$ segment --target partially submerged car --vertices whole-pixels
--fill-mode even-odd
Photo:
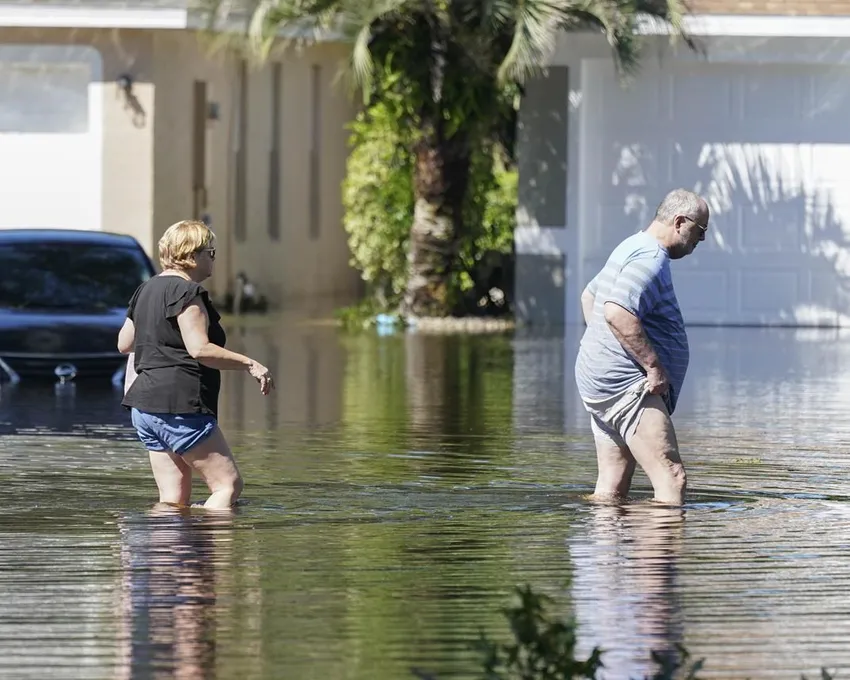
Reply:
[[[128,301],[137,287],[156,273],[153,264],[139,243],[132,236],[93,231],[71,230],[17,229],[0,231],[0,382],[93,380],[122,385],[127,358],[117,351],[117,334],[125,319]]]

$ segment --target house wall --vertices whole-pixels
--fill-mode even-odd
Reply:
[[[169,225],[182,219],[202,217],[194,209],[193,176],[193,104],[195,81],[205,81],[208,101],[218,106],[217,120],[206,120],[206,204],[199,212],[208,216],[219,239],[219,265],[209,287],[214,294],[223,294],[237,272],[244,270],[273,304],[318,296],[353,297],[361,288],[359,276],[349,265],[350,255],[342,222],[341,189],[348,149],[346,125],[355,113],[355,102],[336,80],[346,49],[340,45],[321,45],[277,57],[279,65],[245,69],[247,87],[241,88],[242,65],[232,54],[212,53],[193,32],[172,30],[50,29],[0,29],[0,43],[9,55],[20,47],[25,63],[64,46],[78,46],[93,62],[89,95],[96,109],[91,116],[100,128],[85,149],[100,145],[90,159],[68,164],[64,178],[49,174],[51,150],[58,155],[64,147],[58,134],[39,140],[32,135],[0,138],[5,167],[38,197],[33,214],[44,215],[36,226],[90,228],[132,234],[154,258],[157,241]],[[96,185],[81,199],[69,181],[78,179]],[[117,83],[122,73],[132,76],[132,87],[128,96]],[[24,166],[36,168],[30,179],[19,179]],[[0,221],[0,227],[34,226]],[[277,118],[277,132],[273,134],[272,117]],[[79,145],[73,134],[65,137]],[[42,162],[46,171],[35,172]]]
[[[156,244],[170,224],[187,219],[201,219],[206,212],[218,237],[218,259],[214,275],[206,285],[214,295],[223,292],[230,277],[233,252],[229,247],[230,229],[229,211],[231,197],[229,187],[231,176],[229,142],[229,128],[232,118],[232,99],[230,95],[235,72],[232,60],[221,54],[211,58],[202,52],[194,35],[175,31],[156,31],[152,33],[153,59],[153,80],[155,92],[155,121],[153,139],[153,181],[152,242]],[[207,121],[205,130],[207,206],[199,215],[194,212],[193,175],[193,91],[195,80],[207,82],[209,100],[219,103],[221,119]]]
[[[520,318],[533,323],[581,323],[579,296],[589,273],[582,271],[582,255],[587,246],[587,237],[592,234],[590,214],[594,197],[587,192],[588,181],[599,181],[582,164],[582,159],[595,158],[600,152],[587,130],[600,118],[587,108],[589,87],[583,80],[587,64],[595,60],[610,60],[610,49],[599,36],[575,35],[562,41],[552,60],[552,70],[557,74],[551,82],[548,77],[530,85],[520,118],[530,129],[521,131],[519,154],[523,160],[520,175],[521,195],[516,236],[517,262],[517,304]],[[817,87],[824,111],[840,110],[839,95],[846,90],[842,84],[850,58],[850,40],[843,38],[709,36],[702,39],[706,52],[702,56],[683,48],[671,49],[665,38],[649,39],[644,57],[647,70],[672,62],[697,65],[705,63],[753,65],[762,69],[767,84],[779,65],[783,68],[820,68],[818,82],[834,82],[834,91],[826,95]],[[559,194],[563,202],[564,222],[548,223],[541,216],[554,214],[544,205],[559,200],[557,186],[541,185],[552,162],[565,165],[567,171],[554,173],[567,179]],[[533,143],[536,138],[553,134],[547,129],[556,124],[561,127],[556,138],[566,140],[566,149],[559,143],[545,154]],[[671,187],[690,180],[678,170],[670,183]],[[623,87],[638,89],[648,84],[639,77]],[[565,81],[569,84],[565,90],[559,85],[557,94],[548,90]],[[553,102],[560,102],[564,116],[553,117],[558,110]],[[695,114],[694,131],[705,127]],[[789,144],[802,144],[803,138],[791,138]],[[779,107],[789,121],[794,114]],[[750,71],[750,80],[756,84],[760,81]],[[833,128],[822,133],[837,136]],[[556,69],[567,69],[566,77]],[[826,139],[827,146],[836,139]]]
[[[207,161],[208,213],[220,242],[219,267],[210,288],[221,294],[239,271],[245,271],[274,304],[284,304],[292,299],[327,295],[352,296],[359,288],[359,276],[349,265],[350,256],[342,223],[341,187],[347,155],[347,123],[354,115],[354,103],[334,81],[345,50],[336,44],[311,47],[298,54],[286,54],[262,68],[243,63],[233,55],[213,55],[189,32],[161,31],[154,33],[154,80],[156,89],[154,239],[174,221],[192,216],[193,202],[192,185],[193,81],[206,80],[209,100],[218,106],[219,119],[207,122],[208,157]]]
[[[153,201],[152,154],[153,129],[151,115],[153,103],[152,68],[152,36],[148,33],[132,30],[44,29],[0,28],[0,46],[19,48],[37,64],[46,47],[53,49],[70,46],[93,47],[100,55],[94,80],[89,87],[91,101],[96,102],[102,114],[99,139],[92,142],[100,144],[99,163],[80,162],[80,173],[100,172],[100,205],[91,208],[98,223],[88,227],[131,234],[149,250],[151,246],[151,217]],[[21,134],[16,147],[4,146],[3,166],[19,173],[31,164],[35,155],[46,171],[32,178],[30,191],[38,195],[42,205],[34,204],[32,214],[37,226],[84,227],[83,216],[91,213],[88,206],[75,205],[73,197],[66,195],[65,178],[50,175],[51,153],[59,155],[67,150],[60,137],[43,139],[43,146],[35,136]],[[125,72],[133,73],[136,80],[133,90],[137,108],[145,113],[140,117],[131,109],[115,81]],[[31,226],[4,222],[3,227]]]

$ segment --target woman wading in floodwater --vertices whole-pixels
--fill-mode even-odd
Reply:
[[[193,469],[200,473],[212,492],[203,507],[222,509],[233,505],[243,489],[243,482],[230,449],[217,423],[220,370],[244,370],[257,380],[264,396],[275,387],[268,368],[248,357],[225,349],[226,336],[207,292],[200,284],[212,274],[216,253],[215,235],[203,222],[182,221],[170,226],[158,243],[159,258],[163,271],[140,286],[130,300],[126,320],[118,335],[118,350],[126,354],[135,352],[134,369],[136,374],[125,394],[122,404],[131,409],[132,421],[140,439],[147,449],[162,504],[189,505]]]

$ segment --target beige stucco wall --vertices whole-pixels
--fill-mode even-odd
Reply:
[[[156,113],[153,141],[153,175],[154,189],[152,222],[153,238],[156,243],[169,225],[180,220],[199,217],[193,214],[192,172],[193,124],[193,84],[195,80],[207,81],[208,98],[221,104],[221,119],[207,122],[207,169],[208,211],[213,220],[212,227],[219,239],[219,256],[215,275],[206,285],[215,295],[225,292],[233,252],[228,248],[230,221],[230,189],[229,127],[232,116],[232,95],[235,73],[232,61],[222,54],[214,56],[202,50],[194,34],[174,31],[152,32]]]
[[[152,246],[151,225],[153,202],[153,180],[152,173],[153,135],[152,34],[141,31],[121,30],[18,29],[0,29],[0,43],[8,44],[85,45],[94,47],[102,54],[103,82],[94,86],[102,89],[103,115],[102,226],[103,230],[132,234],[148,249]],[[115,81],[123,73],[131,73],[136,81],[133,90],[139,104],[145,113],[144,121],[135,118]]]
[[[102,227],[106,230],[132,234],[154,258],[156,242],[170,223],[193,216],[192,173],[192,118],[193,84],[196,79],[207,81],[208,99],[219,104],[220,118],[207,124],[207,167],[208,211],[219,240],[219,267],[209,286],[214,293],[222,294],[235,273],[244,269],[275,305],[306,297],[351,295],[360,289],[359,275],[348,266],[350,257],[342,222],[341,188],[348,148],[346,124],[353,116],[355,103],[335,80],[347,49],[340,45],[319,45],[278,57],[282,63],[282,93],[280,107],[280,239],[271,240],[268,230],[269,154],[271,135],[271,67],[251,69],[249,79],[247,161],[247,239],[238,243],[234,234],[234,127],[239,94],[237,61],[233,55],[211,53],[194,32],[182,31],[31,29],[0,29],[0,43],[80,44],[95,47],[102,56],[102,88],[103,116],[103,164]],[[311,75],[313,65],[321,65],[321,99],[320,226],[318,238],[310,238],[309,211],[310,200],[309,171],[312,108]],[[133,77],[133,94],[143,117],[131,107],[115,81],[125,72]]]
[[[154,234],[156,238],[174,221],[191,216],[192,87],[195,79],[208,80],[208,97],[219,104],[220,120],[208,122],[208,155],[207,176],[212,224],[220,240],[219,267],[209,288],[223,294],[230,279],[243,269],[277,305],[294,299],[322,295],[344,295],[359,290],[359,276],[348,265],[350,256],[342,223],[341,187],[347,153],[347,123],[353,115],[354,103],[334,81],[346,49],[338,45],[317,46],[282,56],[280,119],[280,186],[273,189],[280,192],[280,239],[269,237],[268,198],[270,189],[269,156],[272,132],[272,66],[252,67],[248,73],[247,204],[244,242],[237,240],[233,224],[235,213],[235,151],[239,87],[237,58],[220,53],[212,55],[193,33],[160,31],[153,33],[156,118],[154,129]],[[322,65],[321,225],[319,239],[309,238],[309,168],[311,110],[311,69],[314,64]]]

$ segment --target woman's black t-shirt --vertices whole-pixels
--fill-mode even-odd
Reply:
[[[207,291],[200,284],[172,275],[159,275],[151,278],[138,288],[130,300],[127,315],[133,321],[135,330],[134,350],[135,354],[134,366],[138,375],[124,397],[122,404],[144,412],[178,414],[201,413],[217,416],[220,385],[220,370],[203,366],[189,354],[183,341],[176,318],[195,298],[200,297],[209,317],[208,337],[210,342],[223,347],[227,337],[220,323],[220,316],[212,305]]]

